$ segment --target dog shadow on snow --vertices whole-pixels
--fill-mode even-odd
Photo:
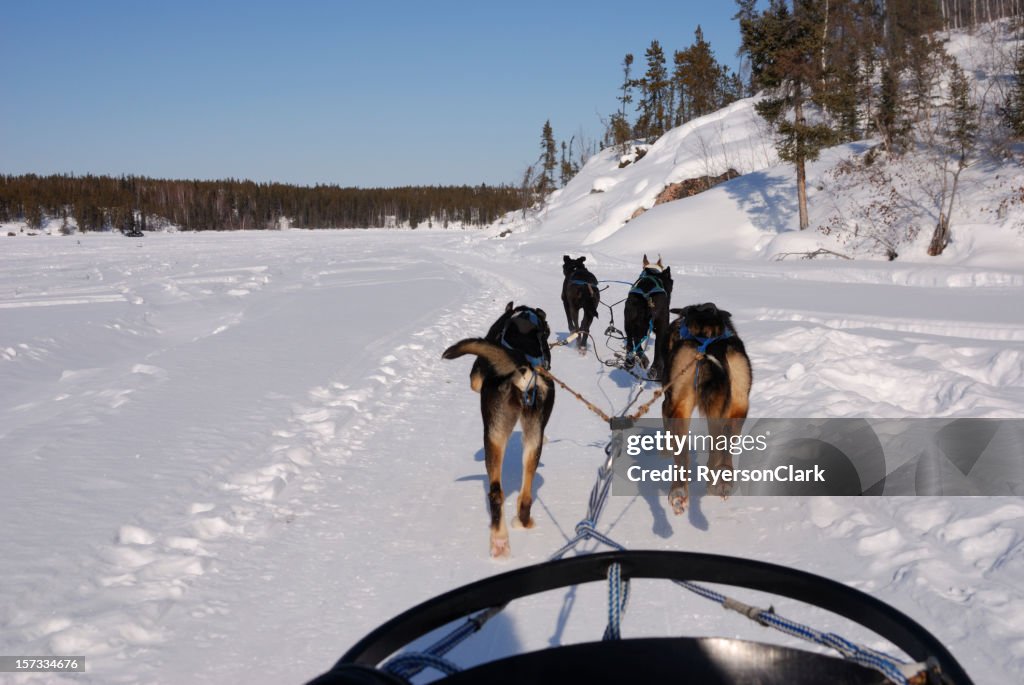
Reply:
[[[633,496],[631,500],[611,523],[608,533],[614,540],[614,531],[619,522],[626,518],[636,502],[641,499],[646,503],[651,515],[651,532],[658,537],[665,539],[672,537],[675,532],[674,522],[684,529],[688,527],[705,532],[709,531],[709,523],[702,509],[703,498],[707,495],[704,483],[690,483],[688,500],[685,515],[677,516],[670,511],[666,485],[643,481],[639,486],[639,494]]]
[[[609,527],[606,533],[614,540],[616,526],[626,518],[638,499],[645,501],[652,517],[652,533],[665,540],[674,534],[673,519],[679,524],[685,521],[695,529],[707,532],[709,524],[700,504],[707,493],[703,483],[691,483],[685,519],[671,514],[666,492],[649,482],[642,483],[639,494],[633,496]],[[466,647],[475,641],[469,640],[452,652],[473,663],[491,660],[522,651],[522,643],[517,633],[514,620],[504,614],[498,614],[488,622],[485,629],[488,636],[483,647]],[[502,467],[502,487],[507,499],[516,495],[522,488],[522,433],[516,429],[509,438]],[[577,596],[577,586],[566,588],[560,609],[548,641],[551,646],[559,646],[573,611]],[[534,503],[543,506],[551,518],[551,522],[567,541],[572,537],[561,526],[539,496],[544,480],[540,470],[543,465],[542,460],[534,477]],[[457,477],[456,482],[480,481],[485,500],[490,486],[485,473]],[[476,462],[484,462],[485,454],[482,448],[473,455]],[[427,636],[417,641],[425,646],[431,644],[435,636]],[[603,446],[603,443],[594,443],[588,447]],[[581,509],[579,517],[585,516],[585,509]],[[552,439],[548,445],[562,441]],[[625,377],[633,378],[624,372]]]
[[[636,385],[638,379],[627,371],[614,366],[605,368],[606,372],[604,377],[610,379],[619,389],[630,389]],[[585,353],[587,357],[595,357],[602,363],[613,360],[616,350],[602,343],[599,352],[597,348],[598,343],[592,333]],[[563,343],[571,334],[567,331],[559,331],[557,335],[558,343]],[[574,341],[566,347],[574,352],[580,353]],[[637,366],[638,371],[642,373],[644,371]],[[610,398],[606,394],[606,400]]]
[[[523,455],[522,432],[516,429],[509,437],[502,465],[501,485],[505,496],[506,502],[521,491],[523,471],[522,463]],[[481,482],[485,505],[489,491],[489,482],[486,472],[458,477],[455,482],[465,482],[477,480]],[[533,477],[533,498],[535,503],[540,501],[539,493],[544,483],[544,478],[540,470],[544,466],[543,456]],[[474,460],[481,463],[485,461],[485,449],[481,448],[474,454]]]

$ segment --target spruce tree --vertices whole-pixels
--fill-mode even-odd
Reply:
[[[753,13],[741,19],[742,48],[750,57],[753,83],[765,92],[766,97],[756,105],[757,112],[774,127],[779,137],[777,148],[780,158],[793,163],[796,169],[799,219],[799,228],[804,231],[809,225],[806,190],[806,163],[817,158],[820,150],[832,142],[834,134],[826,124],[808,122],[805,108],[821,96],[822,66],[820,58],[822,45],[821,0],[795,0],[792,13],[784,0],[771,0],[769,8],[760,13]],[[791,120],[787,115],[791,110],[793,115]]]
[[[698,25],[695,34],[694,42],[684,53],[685,67],[683,71],[683,82],[689,97],[689,119],[701,117],[715,110],[719,102],[718,91],[723,71],[712,53],[710,44],[704,39],[702,28]]]
[[[673,54],[673,71],[672,76],[673,88],[676,94],[674,110],[674,125],[681,125],[690,119],[690,96],[686,86],[686,71],[689,65],[689,58],[688,51],[675,50]]]
[[[626,107],[633,101],[632,90],[637,83],[631,78],[631,69],[634,59],[633,54],[627,53],[624,58],[622,65],[623,69],[623,81],[621,87],[621,94],[617,98],[620,104],[619,111],[612,115],[609,124],[609,136],[612,143],[619,148],[619,154],[626,154],[628,142],[633,138],[633,128],[629,123]]]
[[[654,39],[645,53],[648,68],[643,78],[638,82],[642,95],[639,105],[639,115],[636,126],[636,131],[639,137],[649,139],[659,137],[667,128],[669,111],[668,102],[669,84],[664,53],[658,41]]]
[[[1012,86],[1001,109],[1002,117],[1012,136],[1017,139],[1024,138],[1024,49],[1018,46],[1016,55]]]
[[[557,166],[557,148],[550,122],[548,119],[543,126],[542,133],[540,163],[541,171],[537,183],[537,191],[542,197],[556,188],[554,173]]]

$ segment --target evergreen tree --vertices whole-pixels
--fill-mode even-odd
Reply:
[[[619,148],[619,154],[625,154],[628,143],[633,137],[633,129],[629,122],[626,107],[633,101],[632,90],[636,83],[631,77],[631,69],[634,59],[633,54],[627,53],[624,58],[622,65],[623,69],[623,82],[621,86],[621,94],[616,98],[620,103],[619,111],[612,115],[609,124],[609,138],[611,143]]]
[[[743,72],[747,73],[748,78],[744,86],[740,91],[742,97],[744,92],[749,95],[753,95],[757,92],[753,82],[753,75],[749,65],[749,60],[746,59],[748,52],[742,45],[737,50],[737,54],[740,58],[740,73],[738,77],[741,83],[743,83]],[[737,7],[737,13],[731,18],[738,22],[741,27],[741,33],[744,22],[751,22],[756,19],[756,6],[757,0],[735,0]]]
[[[697,26],[694,43],[684,51],[684,65],[682,80],[689,99],[689,119],[701,117],[715,110],[720,102],[718,95],[723,70],[712,53],[710,44],[705,40],[701,27]]]
[[[631,53],[627,53],[624,57],[623,64],[623,82],[621,88],[621,95],[617,97],[620,103],[619,113],[622,117],[626,118],[626,106],[632,102],[632,89],[635,84],[631,78],[631,68],[635,57]]]
[[[834,123],[838,141],[848,141],[860,138],[861,101],[865,93],[866,74],[862,69],[865,55],[872,52],[863,50],[863,43],[870,40],[870,26],[861,15],[863,3],[853,0],[826,0],[823,30],[822,59],[822,76],[824,83],[821,89],[821,104]]]
[[[675,94],[674,107],[674,125],[681,125],[690,119],[690,96],[686,86],[686,73],[689,63],[687,51],[676,50],[673,54],[673,66],[672,81]]]
[[[561,186],[564,187],[571,179],[574,176],[576,171],[572,162],[567,143],[563,140],[561,144],[560,177]]]
[[[1024,50],[1019,45],[1016,52],[1015,66],[1012,86],[1001,109],[1002,118],[1009,129],[1013,137],[1019,139],[1024,138]]]
[[[749,56],[754,84],[766,92],[766,97],[756,107],[759,114],[772,124],[779,136],[777,147],[780,157],[796,166],[799,221],[801,231],[808,227],[806,187],[806,162],[816,159],[821,149],[833,141],[833,133],[827,125],[808,122],[804,108],[821,96],[823,23],[821,0],[795,0],[792,13],[784,0],[771,0],[769,7],[760,13],[752,12],[740,20],[743,49]],[[787,116],[790,110],[793,114],[792,119]]]
[[[542,132],[540,164],[541,172],[537,182],[537,191],[542,197],[555,189],[554,173],[557,166],[557,147],[554,138],[550,120],[546,120]]]
[[[638,82],[642,95],[639,105],[639,114],[636,126],[636,132],[639,137],[647,139],[656,138],[667,130],[669,110],[668,96],[670,83],[667,75],[665,55],[658,41],[654,39],[645,53],[648,68],[643,78]]]

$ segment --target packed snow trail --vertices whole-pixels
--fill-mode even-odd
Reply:
[[[484,333],[509,300],[545,308],[556,336],[566,335],[559,296],[561,249],[458,232],[289,232],[150,236],[143,242],[109,236],[23,241],[0,257],[0,385],[0,444],[9,478],[2,480],[0,653],[86,653],[90,673],[68,677],[0,675],[0,682],[150,683],[301,682],[322,671],[369,629],[426,598],[480,577],[545,559],[572,535],[603,455],[608,428],[565,393],[559,393],[535,487],[534,531],[511,530],[512,562],[488,559],[479,399],[468,387],[469,361],[441,362],[440,351],[459,338]],[[1014,308],[1020,284],[951,289],[939,270],[911,285],[895,265],[827,270],[817,265],[721,264],[693,268],[681,255],[664,255],[676,274],[675,304],[712,300],[731,310],[754,361],[753,405],[761,416],[1019,416],[1024,353]],[[708,498],[697,489],[685,516],[673,517],[662,498],[611,497],[600,528],[631,548],[682,549],[748,556],[826,575],[872,593],[911,615],[946,642],[977,682],[1017,681],[1024,673],[1024,510],[1019,499]],[[605,623],[605,588],[588,586],[518,602],[451,655],[462,664],[554,643],[598,639]],[[665,584],[637,583],[623,627],[624,635],[710,634],[770,640],[764,631]],[[556,373],[611,412],[624,406],[634,385],[630,376],[560,347],[553,356]],[[817,610],[783,604],[779,612],[880,648],[886,645]],[[597,252],[587,262],[600,279],[632,280],[640,255]],[[519,431],[511,440],[502,484],[511,503],[521,486]]]

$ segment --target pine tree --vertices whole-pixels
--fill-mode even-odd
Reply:
[[[555,189],[554,173],[557,166],[557,148],[550,121],[546,120],[542,132],[540,164],[541,172],[537,181],[537,193],[543,197]]]
[[[624,57],[623,64],[623,82],[621,88],[621,95],[617,97],[620,103],[619,113],[622,117],[626,118],[626,106],[632,102],[632,89],[635,84],[631,78],[631,68],[635,57],[631,53],[627,53]]]
[[[612,115],[609,124],[609,137],[612,144],[618,147],[620,154],[626,154],[628,142],[633,138],[633,128],[629,123],[626,107],[633,102],[632,91],[636,83],[631,77],[631,68],[635,58],[632,54],[626,53],[622,64],[623,70],[623,81],[621,87],[621,94],[616,98],[620,103],[619,111]]]
[[[875,127],[883,139],[883,143],[887,151],[892,153],[905,142],[905,129],[899,124],[902,120],[901,111],[902,107],[898,76],[895,65],[891,59],[886,58],[882,64],[880,88],[878,108],[875,114]]]
[[[712,53],[710,44],[705,40],[701,26],[697,26],[694,42],[684,53],[686,65],[683,79],[690,101],[690,119],[703,116],[715,110],[719,102],[718,89],[723,71]]]
[[[670,84],[668,78],[664,53],[658,41],[654,39],[645,53],[648,68],[643,78],[638,82],[642,95],[639,105],[639,115],[636,126],[636,132],[639,137],[648,139],[657,137],[666,131],[669,113],[668,93]]]
[[[820,58],[822,45],[821,0],[795,0],[792,13],[784,0],[771,0],[770,6],[760,14],[753,13],[741,19],[742,48],[750,57],[753,83],[766,92],[766,97],[756,105],[757,112],[773,126],[779,135],[777,147],[780,158],[796,166],[799,226],[802,231],[809,226],[806,190],[806,162],[815,160],[822,149],[833,140],[834,134],[826,124],[808,123],[804,109],[821,95],[822,67]],[[786,114],[793,111],[792,121]]]
[[[569,150],[569,145],[563,140],[561,144],[560,177],[561,186],[563,187],[569,182],[576,172]]]
[[[1009,129],[1013,137],[1019,139],[1024,138],[1024,49],[1018,46],[1016,56],[1012,86],[1001,109],[1002,118]]]
[[[692,118],[690,114],[690,95],[686,87],[686,71],[689,65],[689,58],[688,51],[675,50],[673,54],[673,70],[672,77],[673,89],[676,95],[674,110],[674,125],[678,126]]]

